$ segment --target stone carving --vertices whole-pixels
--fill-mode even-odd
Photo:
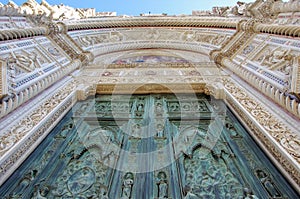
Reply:
[[[277,48],[276,48],[272,51],[268,53],[265,54],[261,62],[261,65],[266,66],[271,70],[277,70],[281,67],[286,66],[286,65],[291,63],[293,57],[294,56],[290,54],[291,49],[283,49],[279,47]]]
[[[242,104],[243,108],[247,110],[259,123],[267,132],[271,136],[276,140],[278,144],[282,146],[290,156],[290,157],[280,155],[278,151],[273,146],[273,144],[269,143],[268,138],[265,136],[259,139],[264,140],[265,145],[271,152],[274,151],[277,155],[274,154],[278,162],[282,164],[290,174],[296,182],[300,182],[300,176],[296,175],[295,165],[291,165],[286,159],[293,158],[299,165],[300,161],[300,157],[299,150],[300,144],[299,139],[299,135],[298,135],[288,128],[281,122],[276,119],[273,115],[267,112],[261,104],[252,98],[241,88],[236,85],[232,82],[226,79],[225,84],[226,89]],[[261,132],[257,128],[254,132]],[[263,135],[259,135],[261,134],[255,135],[259,137]],[[255,109],[252,108],[255,107]]]
[[[1,134],[0,138],[1,142],[1,150],[0,157],[3,157],[6,152],[11,148],[18,142],[24,138],[24,136],[28,134],[33,128],[35,126],[49,113],[51,112],[53,108],[57,106],[72,92],[74,88],[74,84],[70,83],[56,93],[54,95],[52,99],[51,98],[45,102],[39,107],[32,112],[26,117],[22,119],[13,126]],[[5,163],[1,165],[1,170],[4,171],[11,167],[15,160],[6,165],[8,166],[7,168]],[[19,157],[23,154],[18,154]],[[22,151],[23,153],[26,151]]]
[[[292,132],[285,126],[280,122],[277,121],[273,115],[266,111],[264,109],[259,103],[250,98],[249,97],[245,92],[240,89],[242,88],[237,88],[234,84],[228,81],[226,81],[225,85],[226,89],[231,90],[233,95],[237,97],[242,104],[244,104],[244,108],[245,108],[250,112],[252,116],[254,116],[259,123],[268,131],[270,135],[276,139],[278,143],[279,144],[285,148],[299,163],[300,161],[300,154],[295,153],[295,149],[299,148],[300,146],[300,141],[298,144],[299,137],[300,136],[298,136]],[[292,142],[293,142],[293,147],[289,144],[287,143]],[[244,93],[244,97],[243,97],[239,94]],[[253,109],[253,104],[255,104],[255,109]]]
[[[160,33],[156,28],[152,28],[147,31],[145,33],[144,37],[151,40],[155,40],[159,38],[160,37]]]
[[[225,35],[217,34],[210,35],[212,34],[197,34],[195,40],[195,41],[207,43],[211,43],[210,44],[219,46],[220,45],[228,39],[229,38]]]
[[[61,52],[59,52],[59,50],[55,47],[51,46],[50,45],[47,49],[48,52],[55,57],[61,57]]]
[[[253,3],[247,3],[239,1],[238,0],[237,5],[230,7],[227,6],[223,7],[214,7],[213,10],[213,14],[217,14],[217,15],[229,17],[240,16],[245,16],[250,17],[249,8],[252,4]]]
[[[82,45],[87,47],[103,43],[114,42],[118,42],[123,40],[123,35],[119,32],[113,32],[109,33],[103,33],[95,35],[88,35],[79,37],[78,39]]]
[[[33,52],[27,52],[23,50],[24,51],[22,51],[18,53],[11,52],[11,54],[8,59],[10,60],[10,63],[14,63],[16,67],[17,67],[25,71],[26,72],[31,72],[37,68],[41,68],[41,64],[38,58],[37,59],[37,54]],[[12,65],[11,67],[13,67]]]

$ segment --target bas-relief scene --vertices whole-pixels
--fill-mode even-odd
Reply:
[[[151,55],[140,55],[142,56],[137,56],[133,57],[123,58],[113,61],[114,64],[118,64],[135,63],[153,63],[168,62],[172,62],[187,63],[188,61],[188,60],[181,58],[173,56],[169,56]]]
[[[174,198],[279,198],[298,198],[296,193],[271,163],[234,116],[226,107],[222,101],[216,100],[205,95],[188,95],[156,94],[154,95],[100,95],[77,103],[41,144],[27,159],[0,189],[0,198],[78,198],[82,199],[111,198]]]

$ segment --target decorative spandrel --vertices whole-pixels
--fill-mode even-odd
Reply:
[[[0,189],[0,198],[91,198],[154,199],[167,198],[171,199],[206,198],[298,198],[296,193],[275,168],[222,102],[203,95],[157,95],[102,95],[77,103],[73,109],[49,135],[43,142]]]

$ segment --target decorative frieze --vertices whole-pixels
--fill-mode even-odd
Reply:
[[[208,17],[182,17],[184,18],[173,17],[161,17],[149,18],[145,17],[127,18],[107,19],[103,20],[95,18],[85,19],[76,21],[68,21],[67,23],[68,31],[80,30],[89,29],[112,28],[127,27],[169,27],[203,27],[228,28],[235,29],[239,19],[235,18],[228,18],[216,17],[212,18]]]
[[[8,176],[17,167],[16,163],[21,164],[20,160],[24,160],[25,159],[24,155],[29,155],[31,146],[36,146],[38,140],[41,141],[40,137],[45,137],[50,131],[54,126],[73,105],[76,101],[75,94],[76,86],[75,82],[70,82],[59,90],[50,96],[38,107],[22,119],[8,129],[1,133],[0,138],[1,143],[0,148],[0,183],[1,185]]]
[[[264,146],[268,151],[272,155],[285,171],[289,174],[289,178],[294,179],[294,184],[299,186],[300,182],[300,177],[299,173],[300,169],[300,136],[295,132],[294,132],[276,118],[274,115],[264,108],[262,104],[252,97],[242,88],[235,83],[228,79],[224,81],[226,96],[226,100],[234,110],[238,113],[241,118],[249,127],[251,131]]]

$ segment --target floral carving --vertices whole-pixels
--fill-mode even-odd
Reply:
[[[276,118],[276,117],[266,110],[265,111],[264,107],[255,100],[248,95],[241,87],[239,87],[229,80],[227,79],[225,82],[225,87],[228,92],[241,103],[241,104],[247,111],[250,115],[256,119],[256,120],[273,139],[277,141],[277,144],[284,148],[289,155],[295,160],[296,160],[299,166],[300,160],[300,137]],[[268,138],[264,137],[263,140],[268,140]],[[267,146],[270,151],[272,147]]]

